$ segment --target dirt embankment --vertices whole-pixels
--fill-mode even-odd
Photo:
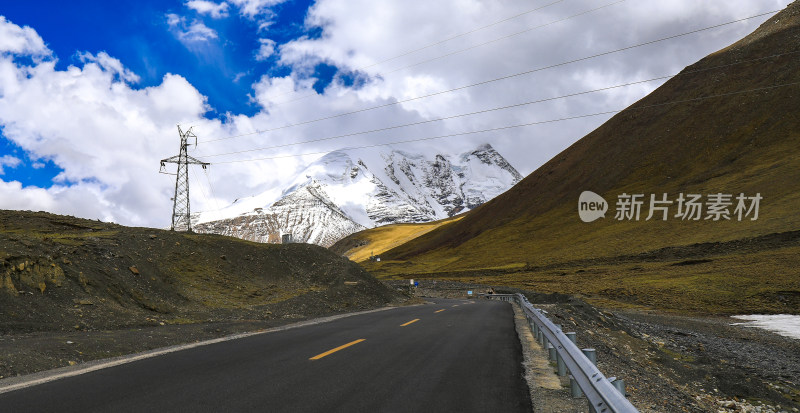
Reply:
[[[304,244],[276,245],[260,244],[214,235],[190,234],[144,228],[134,228],[43,213],[0,210],[0,377],[25,373],[92,359],[286,323],[295,320],[379,307],[403,302],[406,297],[377,280],[357,265],[320,247]]]

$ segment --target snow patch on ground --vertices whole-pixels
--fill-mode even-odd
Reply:
[[[796,339],[800,339],[800,315],[793,315],[781,314],[779,315],[745,315],[733,316],[732,318],[747,321],[740,323],[735,323],[732,325],[742,325],[748,327],[755,327],[760,328],[788,337]]]

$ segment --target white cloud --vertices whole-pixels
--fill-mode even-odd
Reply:
[[[51,52],[46,46],[43,40],[34,29],[27,26],[21,27],[9,22],[4,16],[0,16],[0,53],[5,53],[24,54],[32,57],[39,58],[50,56]]]
[[[0,208],[45,210],[138,225],[163,225],[165,219],[158,216],[169,209],[169,190],[175,185],[158,172],[158,160],[172,155],[177,149],[175,125],[178,121],[200,119],[207,109],[205,98],[180,75],[166,75],[159,85],[137,90],[131,88],[127,82],[135,80],[135,76],[118,61],[103,53],[95,55],[82,54],[83,67],[70,66],[64,70],[56,70],[54,61],[46,61],[31,65],[16,65],[12,56],[0,56],[0,123],[3,127],[3,135],[21,148],[31,159],[50,159],[64,171],[55,179],[56,185],[47,189],[28,187],[23,190],[18,182],[0,182]],[[13,165],[18,162],[4,156],[3,165]],[[0,31],[15,32],[4,26],[12,23],[2,22]]]
[[[281,61],[293,70],[285,77],[262,76],[253,86],[252,98],[263,110],[251,116],[231,114],[223,121],[203,119],[208,109],[205,97],[180,74],[168,74],[157,86],[135,89],[136,75],[107,53],[83,54],[82,66],[57,69],[52,58],[25,65],[16,61],[17,55],[48,57],[52,54],[35,31],[0,19],[0,123],[4,135],[22,148],[30,159],[50,160],[64,170],[54,186],[45,190],[0,180],[0,208],[43,210],[115,221],[129,225],[168,226],[175,177],[158,174],[158,160],[178,154],[176,123],[193,126],[201,141],[272,129],[268,132],[201,144],[189,154],[212,163],[208,171],[216,199],[205,199],[209,189],[202,172],[192,173],[192,210],[211,210],[240,198],[283,187],[304,165],[319,156],[297,156],[257,162],[223,162],[329,151],[340,147],[381,143],[551,119],[624,107],[648,93],[657,83],[389,131],[315,143],[226,156],[210,155],[292,143],[424,120],[572,93],[676,72],[700,58],[731,43],[755,29],[766,17],[609,56],[397,105],[392,102],[562,62],[783,7],[789,0],[757,2],[742,0],[698,2],[694,0],[628,2],[432,62],[400,70],[396,69],[598,7],[594,0],[574,0],[380,64],[383,60],[533,8],[526,3],[488,2],[477,0],[317,0],[307,15],[306,25],[323,27],[321,38],[302,38],[280,46],[261,40],[255,56],[279,53]],[[525,175],[599,125],[604,119],[593,118],[401,146],[403,150],[461,152],[488,141]],[[215,39],[219,35],[201,22],[169,13],[166,22],[186,47]],[[321,96],[313,91],[315,65],[323,61],[345,70],[361,69],[366,82],[358,88],[347,87],[349,76],[340,72]],[[271,20],[270,8],[278,1],[227,1],[233,10],[262,24]],[[336,115],[378,105],[391,105],[384,108],[340,117]],[[324,122],[305,122],[331,116]]]
[[[275,53],[275,48],[276,42],[273,40],[265,38],[261,38],[263,39],[259,39],[260,46],[256,53],[255,58],[259,61],[263,61],[267,59]]]
[[[131,83],[135,83],[140,80],[139,76],[123,66],[119,60],[110,56],[105,52],[101,52],[96,55],[86,52],[77,54],[79,58],[85,65],[88,63],[96,63],[103,71],[114,74],[124,81]]]
[[[0,175],[4,175],[4,168],[7,167],[14,168],[21,164],[21,160],[19,158],[9,155],[5,155],[0,158]]]
[[[235,6],[239,7],[240,13],[244,16],[251,18],[261,15],[272,15],[271,9],[269,8],[288,0],[230,0]]]
[[[186,7],[194,10],[200,14],[205,14],[217,19],[227,17],[229,7],[228,3],[224,2],[218,4],[211,1],[203,0],[190,0],[185,3]]]
[[[216,31],[208,27],[201,21],[196,19],[189,23],[186,18],[173,13],[166,15],[167,19],[167,23],[174,35],[185,45],[190,46],[194,43],[204,43],[219,37]]]

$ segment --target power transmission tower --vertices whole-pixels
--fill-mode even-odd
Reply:
[[[178,129],[181,141],[179,155],[160,160],[161,167],[159,172],[172,175],[171,173],[166,172],[166,163],[177,163],[177,168],[176,179],[171,228],[174,231],[184,231],[192,232],[191,225],[188,170],[189,164],[194,164],[201,165],[204,170],[210,163],[203,162],[193,157],[189,156],[187,152],[188,146],[188,138],[193,137],[197,145],[197,136],[192,132],[191,127],[184,132],[178,124]]]

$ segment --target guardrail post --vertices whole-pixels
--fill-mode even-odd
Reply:
[[[562,377],[566,375],[567,371],[567,368],[560,353],[558,353],[556,362],[557,364],[557,374]]]
[[[581,350],[586,357],[592,364],[596,365],[596,352],[594,348],[586,348]]]
[[[556,361],[556,353],[557,355],[556,348],[550,343],[548,343],[547,348],[550,362],[551,361]]]
[[[577,345],[576,332],[567,332],[565,334],[570,341]]]
[[[574,377],[570,375],[569,377],[570,381],[570,386],[571,396],[574,398],[581,398],[583,395],[583,393]]]
[[[596,365],[596,350],[593,348],[586,348],[581,350],[586,357],[592,364]],[[596,413],[596,410],[593,405],[591,401],[589,399],[588,403],[589,413]]]
[[[624,380],[620,379],[615,380],[610,383],[619,391],[622,396],[627,397],[626,391],[625,384]]]

